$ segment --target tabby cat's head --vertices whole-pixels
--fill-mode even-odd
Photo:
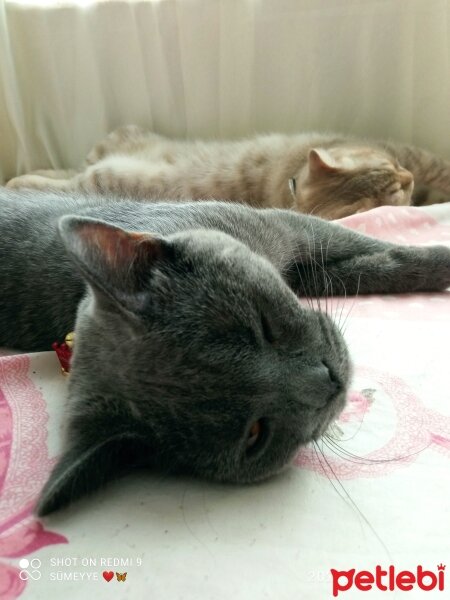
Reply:
[[[396,160],[382,150],[362,147],[338,146],[327,150],[318,148],[310,150],[307,167],[295,176],[294,192],[296,201],[302,212],[312,213],[317,216],[329,219],[341,218],[358,212],[362,212],[382,205],[410,205],[414,183],[412,174],[400,166]]]
[[[172,472],[185,472],[222,481],[251,482],[270,476],[289,462],[300,446],[318,437],[344,406],[350,371],[347,349],[339,332],[327,316],[304,308],[270,262],[255,254],[245,245],[222,233],[204,230],[186,232],[163,238],[145,233],[132,233],[90,218],[64,217],[59,228],[68,252],[89,285],[89,292],[80,305],[77,319],[75,349],[70,380],[70,410],[67,447],[44,490],[37,508],[40,515],[57,509],[134,464],[150,466]]]

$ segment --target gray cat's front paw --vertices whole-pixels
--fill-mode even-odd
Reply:
[[[431,246],[429,247],[410,248],[412,247],[397,248],[391,251],[391,257],[404,266],[404,275],[405,279],[411,286],[411,291],[442,291],[450,287],[450,248],[443,246]]]
[[[444,290],[450,287],[450,248],[445,246],[436,246],[428,248],[429,252],[430,271],[429,274],[430,283],[438,285],[436,289]]]

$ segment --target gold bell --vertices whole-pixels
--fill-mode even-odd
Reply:
[[[65,340],[64,340],[68,348],[72,349],[73,347],[75,335],[74,332],[70,332],[65,336]]]

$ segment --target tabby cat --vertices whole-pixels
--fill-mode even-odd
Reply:
[[[51,343],[75,328],[75,346],[69,383],[69,406],[65,449],[43,491],[36,510],[41,515],[53,512],[136,464],[172,472],[185,472],[222,481],[252,482],[269,476],[288,464],[300,446],[318,438],[344,407],[351,371],[348,350],[339,329],[328,314],[303,306],[297,296],[442,290],[450,285],[450,249],[445,247],[403,247],[369,238],[325,221],[286,210],[251,208],[240,204],[213,202],[144,203],[65,194],[0,189],[0,345],[30,351],[49,350]]]
[[[444,194],[443,200],[450,200],[450,162],[442,160],[423,150],[399,144],[363,141],[347,137],[314,133],[298,135],[268,135],[239,141],[211,142],[174,141],[153,133],[148,133],[135,126],[126,126],[112,133],[89,153],[85,167],[80,171],[40,171],[11,180],[8,185],[15,188],[26,187],[47,190],[77,191],[124,195],[145,200],[169,197],[173,199],[224,199],[238,201],[260,207],[289,208],[330,219],[335,219],[383,205],[404,205],[424,203],[426,189],[438,190]],[[418,194],[412,201],[414,180]]]

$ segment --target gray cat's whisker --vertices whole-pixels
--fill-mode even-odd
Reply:
[[[312,298],[310,294],[308,293],[306,285],[299,268],[297,260],[298,258],[302,259],[300,247],[298,245],[295,250],[291,254],[291,259],[296,269],[298,276],[300,282],[304,292],[304,297],[308,305],[311,310],[314,308]]]
[[[331,479],[326,469],[319,456],[318,451],[321,454],[325,464],[337,482],[338,485],[344,494],[345,498],[343,499],[348,502],[358,515],[367,525],[382,547],[391,561],[392,561],[392,557],[385,543],[381,537],[376,531],[370,522],[355,502],[347,490],[344,486],[327,459],[323,451],[319,446],[317,442],[314,442],[315,447],[317,448],[316,453],[320,466],[335,490],[341,498],[343,497],[338,491]]]
[[[318,282],[317,269],[318,263],[316,259],[316,249],[314,228],[312,222],[309,223],[312,236],[312,242],[313,254],[311,254],[311,248],[310,239],[307,235],[308,242],[308,246],[311,260],[311,269],[313,277],[315,292],[315,298],[317,306],[317,310],[322,313],[322,308],[320,300],[321,294],[319,288]]]
[[[331,294],[330,296],[331,300],[331,312],[330,316],[333,320],[335,323],[336,319],[336,316],[335,311],[333,314],[333,305],[335,297],[333,291],[333,283],[331,277],[326,273],[329,281]],[[328,256],[330,243],[333,237],[333,232],[329,235],[328,239],[325,256],[325,266],[329,265],[328,264]]]
[[[362,457],[343,448],[333,439],[324,434],[323,439],[325,444],[331,451],[344,460],[348,460],[351,462],[358,462],[361,464],[381,464],[395,462],[400,462],[422,453],[431,446],[433,442],[431,441],[424,447],[414,452],[407,454],[384,459],[371,459],[366,457]],[[358,459],[356,460],[349,460],[351,459]]]
[[[358,277],[358,283],[357,288],[354,299],[345,317],[343,323],[341,328],[340,326],[340,332],[344,334],[347,323],[350,316],[352,312],[353,311],[359,296],[359,292],[361,279],[362,274],[360,273]]]
[[[392,462],[397,460],[401,460],[401,458],[397,459],[370,459],[363,457],[357,455],[345,450],[330,438],[325,435],[322,438],[324,445],[334,454],[340,458],[349,462],[357,464],[372,464],[385,463]]]
[[[322,436],[323,443],[332,453],[343,460],[357,464],[365,464],[376,463],[389,462],[389,461],[366,459],[364,457],[360,457],[347,452],[338,446],[333,444],[330,439],[325,436]]]
[[[334,276],[341,284],[342,289],[344,296],[341,302],[336,302],[336,311],[333,319],[340,331],[341,331],[341,327],[340,322],[342,317],[342,313],[344,309],[346,303],[347,295],[346,287],[344,282],[340,276],[334,273]],[[342,299],[342,292],[340,291],[340,296]],[[337,315],[339,311],[339,316]]]
[[[344,299],[339,317],[339,328],[341,332],[346,321],[345,316],[344,319],[344,324],[341,324],[343,313],[344,310],[347,304],[347,292],[344,281],[342,283],[344,290]],[[360,282],[361,274],[359,274],[358,280],[358,284],[355,296],[357,297],[359,293]],[[353,304],[351,308],[347,314],[347,318],[351,311],[351,310],[355,304],[355,302],[353,302]]]
[[[346,438],[341,438],[338,433],[338,435],[334,437],[332,436],[330,432],[330,427],[329,429],[325,434],[328,438],[328,439],[332,440],[336,442],[345,442],[350,441],[356,437],[360,431],[364,423],[364,420],[368,409],[366,407],[362,416],[362,418],[357,429],[356,430],[352,435]],[[334,428],[332,427],[331,426],[331,430]],[[334,422],[333,426],[335,425],[335,423]]]
[[[308,303],[312,311],[317,309],[314,303],[315,298],[312,294],[313,291],[311,283],[311,279],[313,276],[311,269],[306,269],[302,275],[298,265],[298,260],[303,258],[302,250],[299,245],[296,246],[296,252],[292,255],[297,272],[299,276],[300,281],[305,294],[305,298],[309,299]],[[308,249],[309,251],[308,256],[305,256],[305,263],[307,263],[310,256],[310,247],[311,249],[309,238],[307,233],[305,232],[308,244]]]
[[[328,316],[329,315],[328,308],[328,285],[327,276],[328,278],[325,268],[324,260],[323,247],[322,242],[318,242],[320,243],[321,261],[321,266],[323,278],[324,291],[325,303],[325,312]]]

